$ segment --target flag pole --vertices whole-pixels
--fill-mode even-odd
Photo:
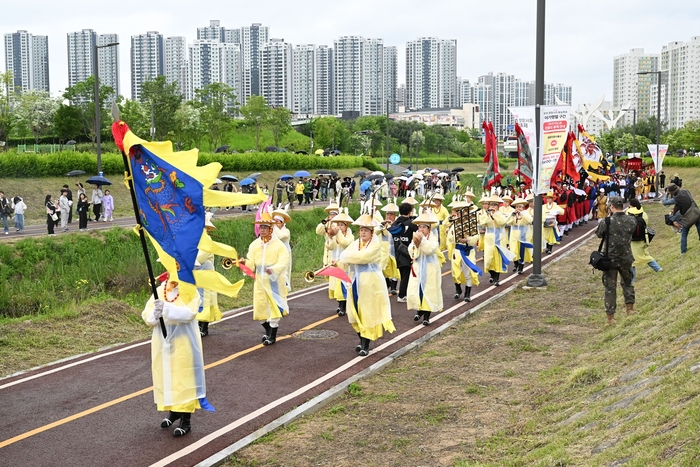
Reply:
[[[145,260],[149,278],[149,284],[150,284],[154,300],[158,300],[158,295],[152,265],[149,254],[147,244],[139,211],[138,202],[135,193],[133,183],[133,176],[127,155],[122,148],[122,154],[125,171],[127,175],[126,179],[132,201],[136,221],[138,228],[138,232]],[[112,107],[112,115],[115,123],[120,122],[120,118],[119,110],[114,101]],[[159,319],[160,327],[162,332],[163,338],[167,338],[167,332],[162,315]]]

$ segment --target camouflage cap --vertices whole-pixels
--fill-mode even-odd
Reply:
[[[619,209],[623,209],[624,207],[624,198],[623,198],[619,196],[615,196],[610,199],[610,204],[616,208]]]

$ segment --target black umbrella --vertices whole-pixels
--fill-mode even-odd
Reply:
[[[269,147],[265,147],[264,150],[266,152],[278,152],[278,148],[275,146],[267,146]]]
[[[337,155],[341,154],[341,151],[340,150],[335,150],[331,152],[335,155]]]
[[[218,147],[217,147],[214,152],[216,153],[220,153],[225,152],[231,147],[227,145],[223,145]]]
[[[356,177],[360,177],[365,175],[368,173],[365,171],[358,171],[354,174],[353,178]]]
[[[331,173],[331,171],[327,169],[320,169],[315,172],[315,173],[321,175],[330,175]]]
[[[394,177],[394,175],[392,174],[386,174],[384,177],[387,181],[393,179]]]
[[[374,174],[375,175],[370,175],[370,176],[365,179],[367,180],[373,180],[380,179],[384,178],[384,175]]]
[[[232,175],[224,175],[219,178],[222,180],[234,182],[238,182],[238,178]]]
[[[256,180],[263,174],[261,173],[253,173],[248,176],[248,178],[252,178],[252,179]]]
[[[456,167],[452,169],[451,172],[461,172],[465,170],[461,167]]]
[[[85,172],[81,170],[74,170],[67,173],[66,172],[66,176],[74,176],[81,175],[85,174]]]
[[[103,176],[97,175],[99,176],[93,176],[86,180],[86,183],[92,185],[96,185],[101,186],[106,185],[110,185],[113,183]]]
[[[306,155],[308,155],[308,152],[307,151],[299,150],[300,151],[295,151],[295,154]]]

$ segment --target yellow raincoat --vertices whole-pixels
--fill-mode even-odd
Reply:
[[[478,220],[479,227],[487,229],[484,235],[484,271],[494,271],[498,273],[507,272],[507,266],[503,260],[503,256],[512,259],[512,254],[506,249],[507,240],[505,228],[507,220],[505,216],[499,211],[493,212],[493,218],[487,213],[479,213]]]
[[[354,236],[349,226],[344,235],[339,229],[335,236],[331,237],[328,237],[325,247],[329,252],[330,258],[329,262],[323,264],[329,264],[331,260],[338,260],[341,254],[354,240]],[[329,298],[339,300],[347,300],[347,286],[340,280],[334,277],[329,277]]]
[[[523,247],[521,250],[521,244],[525,243],[532,245],[532,239],[527,238],[529,231],[531,235],[531,227],[533,219],[528,210],[523,210],[520,214],[519,218],[512,214],[508,217],[507,224],[510,228],[510,234],[508,243],[509,249],[515,256],[514,260],[519,262],[522,258],[526,262],[531,263],[533,259],[533,250],[529,247]],[[520,255],[524,252],[524,258]]]
[[[454,227],[452,224],[447,232],[446,243],[447,241],[448,256],[451,262],[451,271],[454,284],[466,284],[470,286],[479,286],[479,274],[468,267],[463,260],[461,252],[455,249],[456,244],[454,236]],[[468,259],[476,266],[476,248],[480,237],[478,234],[467,238],[468,253],[467,254]],[[471,278],[471,283],[467,280]]]
[[[370,243],[360,250],[360,239],[350,244],[340,255],[338,265],[347,271],[352,283],[348,291],[348,301],[347,312],[348,320],[356,332],[360,333],[360,336],[373,341],[383,336],[383,331],[394,332],[395,328],[392,321],[390,302],[381,268],[382,249],[381,240],[374,234]]]
[[[441,205],[440,208],[432,208],[433,212],[440,222],[439,224],[440,250],[444,250],[446,247],[446,237],[447,227],[446,223],[450,216],[449,212],[445,206]]]
[[[276,223],[273,228],[273,236],[277,237],[284,244],[288,251],[289,255],[289,262],[287,270],[287,287],[288,291],[291,291],[292,258],[290,240],[291,235],[289,229],[285,226],[280,228]]]
[[[287,248],[281,241],[273,236],[269,242],[265,243],[259,238],[252,242],[249,248],[245,264],[255,272],[256,277],[254,285],[253,310],[253,319],[257,321],[266,321],[270,319],[278,319],[288,314],[289,308],[287,302],[287,270],[290,258]],[[272,275],[265,272],[268,268],[272,270]]]
[[[556,216],[564,213],[564,210],[557,203],[551,202],[553,203],[546,203],[542,206],[543,232],[543,240],[548,244],[552,245],[561,243],[560,242],[555,234],[555,230],[557,229]],[[550,227],[546,227],[544,224],[547,218],[555,218],[554,226]]]
[[[437,254],[439,250],[439,240],[432,234],[423,238],[418,248],[412,240],[408,249],[413,262],[410,273],[407,294],[407,306],[409,310],[418,310],[434,312],[440,312],[443,308],[443,296],[441,288],[442,280],[440,263]]]
[[[218,292],[204,288],[198,288],[201,300],[201,310],[197,316],[197,320],[201,322],[216,322],[222,320],[222,313],[218,305]],[[194,268],[197,270],[210,271],[214,271],[215,267],[214,266],[215,254],[201,250],[199,250],[196,260],[201,265]]]

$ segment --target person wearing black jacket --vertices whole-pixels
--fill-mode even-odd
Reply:
[[[397,302],[407,302],[407,288],[409,280],[412,260],[408,251],[408,247],[412,241],[413,235],[417,230],[417,226],[413,224],[411,214],[414,208],[410,203],[402,203],[399,207],[399,216],[392,225],[389,230],[392,235],[394,243],[394,250],[397,264],[400,274],[400,281]]]
[[[698,208],[692,196],[688,190],[682,189],[674,183],[670,183],[666,188],[667,196],[662,202],[663,205],[674,205],[670,218],[673,222],[674,227],[680,231],[681,237],[680,243],[681,255],[687,252],[687,239],[690,229],[695,225],[697,231],[700,239],[700,217],[697,212]]]

